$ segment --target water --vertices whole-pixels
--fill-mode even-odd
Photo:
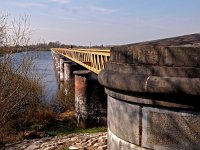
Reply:
[[[37,52],[31,51],[33,52],[25,52],[17,53],[13,54],[13,61],[16,66],[19,64],[24,57],[24,55],[33,58],[33,63],[35,66],[35,73],[39,74],[42,77],[41,84],[44,85],[44,97],[45,103],[49,104],[53,104],[55,99],[55,96],[57,92],[57,86],[58,88],[56,77],[55,78],[54,66],[51,54],[51,51],[41,51]]]

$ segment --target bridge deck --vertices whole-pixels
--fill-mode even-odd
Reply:
[[[105,62],[109,61],[110,57],[110,50],[108,49],[103,50],[99,49],[74,49],[56,48],[51,48],[51,50],[73,61],[97,74],[105,67],[104,64]]]

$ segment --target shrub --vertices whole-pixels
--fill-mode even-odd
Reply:
[[[62,110],[66,111],[67,110],[74,110],[75,100],[75,88],[74,79],[73,79],[68,82],[63,84],[65,85],[58,91],[56,96],[56,100],[59,104],[59,106],[60,106]]]

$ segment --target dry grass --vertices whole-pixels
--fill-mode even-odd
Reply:
[[[68,119],[74,119],[75,113],[75,111],[73,110],[69,110],[67,111],[66,111],[62,113],[59,114],[58,117],[59,120],[63,120],[67,118]]]

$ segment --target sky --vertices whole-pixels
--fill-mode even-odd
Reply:
[[[10,17],[17,18],[23,15],[28,15],[30,18],[32,30],[33,28],[32,42],[42,42],[59,41],[65,44],[89,45],[91,41],[91,45],[119,45],[145,41],[195,33],[200,33],[200,0],[0,0],[0,13],[7,13]]]

